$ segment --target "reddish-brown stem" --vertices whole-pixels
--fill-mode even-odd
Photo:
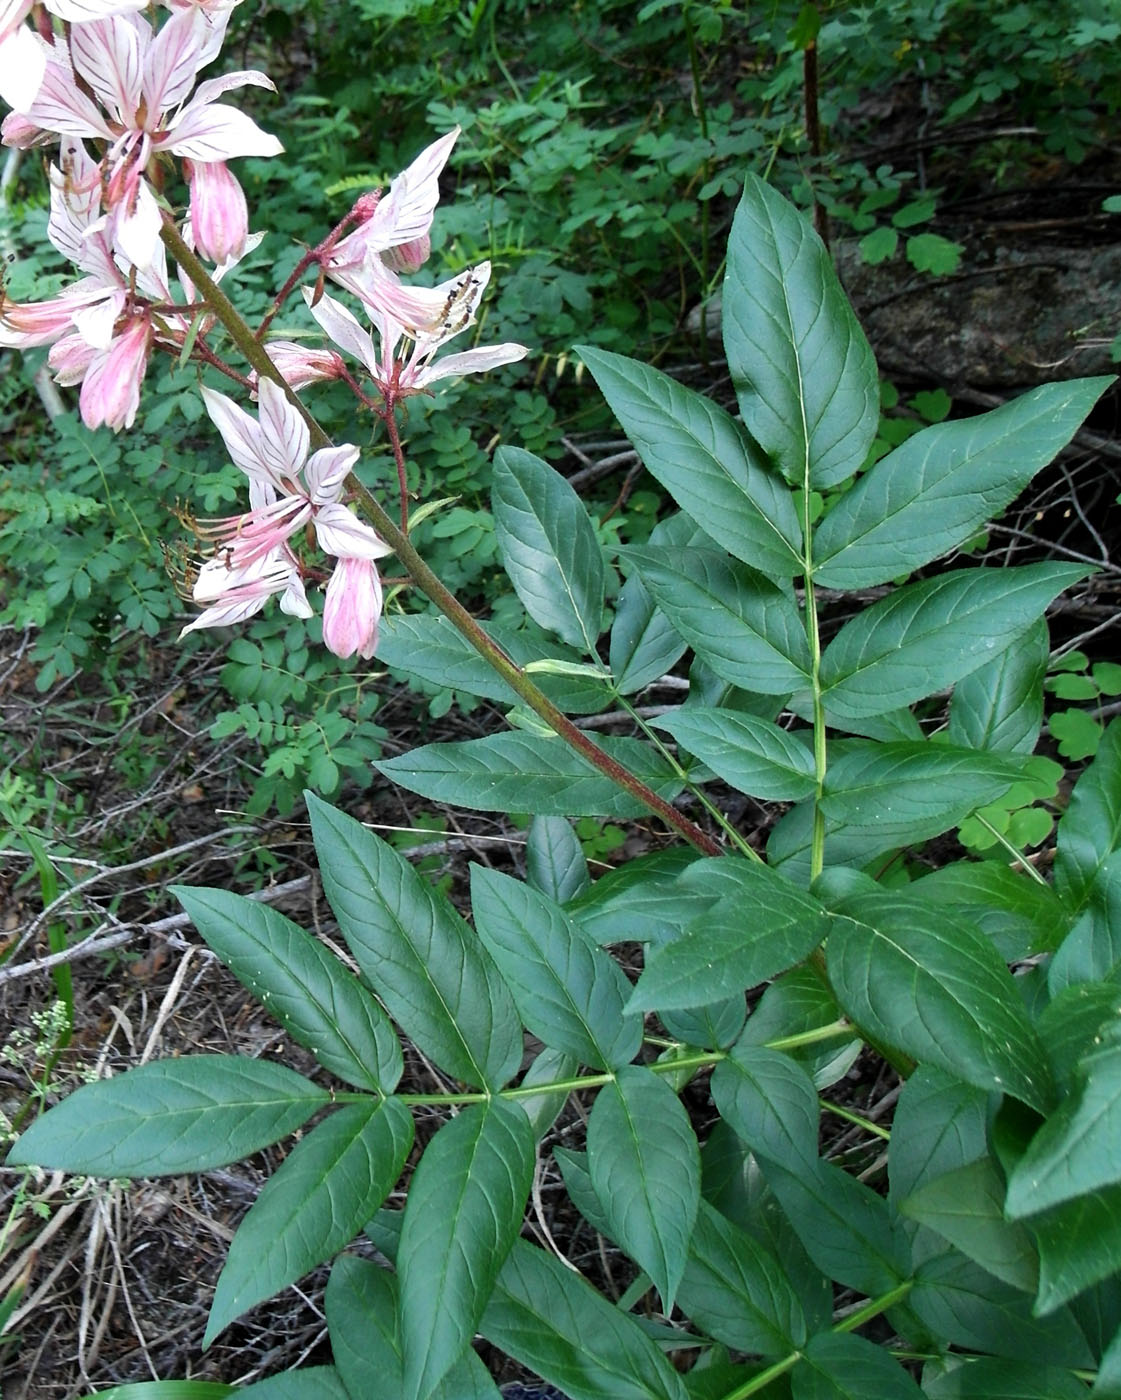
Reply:
[[[322,266],[324,261],[346,230],[359,216],[353,207],[316,247],[306,250],[274,299],[273,304],[256,330],[256,339],[261,339],[287,299],[311,266],[316,263]]]
[[[723,854],[722,846],[611,756],[582,731],[533,683],[446,587],[360,479],[352,472],[345,484],[373,526],[397,556],[414,581],[527,706],[550,726],[574,751],[656,815],[703,854],[713,856]],[[167,248],[208,299],[212,309],[253,368],[279,385],[308,425],[313,450],[331,446],[330,440],[300,398],[291,390],[232,303],[184,241],[170,216],[165,216],[161,237]]]
[[[393,450],[397,470],[400,498],[400,527],[403,534],[407,535],[409,526],[409,498],[406,465],[395,412],[393,400],[387,396],[384,420]]]

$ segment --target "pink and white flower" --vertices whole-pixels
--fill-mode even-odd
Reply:
[[[429,235],[439,197],[439,176],[461,131],[458,126],[425,149],[391,184],[387,196],[366,195],[355,205],[363,219],[358,228],[335,244],[324,264],[325,274],[369,305],[393,302],[393,288],[397,288],[397,304],[404,320],[411,320],[409,289],[401,287],[393,273],[418,270],[430,253]]]
[[[382,595],[372,561],[390,552],[390,548],[341,501],[346,478],[358,457],[358,448],[347,444],[310,453],[308,426],[281,388],[267,379],[259,385],[260,416],[254,419],[226,396],[204,387],[202,392],[208,413],[222,436],[232,461],[249,477],[251,511],[210,525],[207,532],[215,545],[214,555],[202,566],[192,593],[196,600],[210,605],[185,631],[235,621],[256,612],[273,593],[282,592],[282,609],[307,617],[298,563],[289,540],[310,525],[321,549],[347,564],[331,594],[331,638],[350,655],[375,640]]]
[[[435,322],[435,330],[407,329],[387,313],[372,309],[371,316],[379,332],[380,348],[348,309],[325,293],[317,302],[311,289],[303,290],[313,316],[335,344],[363,363],[384,395],[398,397],[423,391],[441,379],[485,371],[523,359],[529,350],[516,342],[478,347],[434,359],[441,348],[475,322],[475,312],[490,277],[490,264],[485,262],[434,289],[424,289],[432,300],[428,323]]]
[[[146,174],[154,157],[169,154],[191,162],[192,208],[199,251],[214,261],[224,261],[244,248],[247,231],[244,197],[236,180],[223,165],[230,157],[278,155],[283,146],[240,111],[216,100],[226,92],[249,84],[275,90],[267,75],[251,69],[202,82],[188,99],[199,70],[217,57],[229,11],[213,13],[194,7],[176,11],[158,32],[138,14],[116,15],[72,28],[69,59],[60,45],[49,50],[39,94],[16,121],[6,118],[3,135],[7,144],[27,144],[28,130],[103,140],[110,147],[101,165],[112,245],[138,268],[148,267],[154,259],[161,225],[160,209]],[[199,174],[201,166],[222,166]],[[100,107],[86,93],[92,91]]]

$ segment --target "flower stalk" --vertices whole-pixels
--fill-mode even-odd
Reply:
[[[703,830],[612,757],[565,715],[500,647],[435,574],[402,531],[353,471],[346,479],[346,487],[379,536],[389,545],[418,588],[427,596],[530,709],[577,753],[655,814],[705,856],[721,855],[724,849]],[[312,450],[330,448],[330,439],[269,358],[268,353],[228,297],[184,241],[169,214],[164,216],[161,235],[164,245],[206,300],[252,368],[261,376],[279,385],[308,426]]]

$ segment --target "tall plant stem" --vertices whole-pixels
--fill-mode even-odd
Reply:
[[[521,699],[575,751],[660,818],[704,855],[720,855],[723,847],[597,745],[551,702],[485,631],[429,567],[365,485],[352,472],[346,484],[379,535],[390,546],[415,583]],[[307,423],[313,449],[331,446],[329,438],[296,394],[289,387],[237,309],[185,243],[170,217],[165,215],[161,239],[207,301],[253,369],[279,385]]]

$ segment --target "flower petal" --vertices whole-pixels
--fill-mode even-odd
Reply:
[[[0,41],[0,98],[16,111],[24,111],[34,103],[45,74],[47,64],[43,46],[33,31],[22,24]]]
[[[346,444],[317,450],[306,463],[305,476],[311,500],[319,507],[338,500],[343,483],[359,457],[359,448]]]
[[[475,348],[446,356],[430,365],[420,369],[412,382],[415,387],[421,388],[441,379],[486,371],[502,365],[519,361],[529,353],[527,347],[514,343],[504,343],[498,345]]]
[[[101,103],[127,127],[136,126],[136,111],[143,92],[142,41],[149,38],[151,32],[145,21],[134,16],[114,16],[79,25],[70,32],[70,54],[77,74],[86,80]]]
[[[258,385],[259,411],[259,435],[262,453],[280,479],[296,478],[306,463],[309,447],[309,429],[301,414],[290,402],[285,391],[271,380],[265,380]]]
[[[379,203],[369,223],[369,247],[380,250],[418,239],[429,232],[439,197],[439,176],[461,131],[459,126],[429,146],[392,182],[388,195]]]
[[[283,489],[272,464],[271,455],[266,453],[259,423],[227,396],[204,386],[200,390],[207,411],[222,437],[231,460],[254,482],[265,484],[274,489]]]
[[[114,135],[100,110],[77,86],[72,72],[61,63],[48,57],[43,80],[35,100],[24,112],[25,122],[44,131],[65,135],[100,138],[109,141],[114,140]],[[13,144],[7,129],[12,115],[5,120],[5,144]]]
[[[266,89],[273,92],[277,90],[274,82],[264,73],[259,70],[241,70],[203,81],[197,86],[193,100],[198,103],[209,104],[226,92],[250,85]]]
[[[178,107],[190,93],[199,68],[203,44],[208,26],[198,11],[186,10],[175,14],[166,22],[153,41],[148,55],[143,78],[143,92],[150,115],[164,113]]]
[[[157,257],[157,251],[160,247],[160,233],[162,222],[159,206],[146,181],[140,180],[135,206],[130,214],[120,205],[114,212],[112,227],[114,246],[128,262],[141,269],[152,267]]]
[[[168,135],[158,142],[160,146],[181,157],[202,161],[218,161],[243,156],[269,157],[282,153],[283,147],[275,137],[263,131],[246,114],[224,104],[199,103],[193,100],[172,123]]]
[[[334,343],[363,363],[373,373],[377,372],[377,356],[372,338],[347,308],[327,294],[323,294],[318,301],[313,303],[314,289],[305,287],[302,292],[312,315]]]
[[[376,569],[367,561],[350,558],[340,558],[327,585],[323,621],[323,642],[331,652],[344,659],[356,653],[368,660],[375,654],[378,638],[378,624],[382,607],[382,588]]]
[[[392,552],[389,546],[368,526],[359,520],[347,507],[337,503],[321,506],[316,513],[314,522],[318,543],[325,552],[343,558],[354,558],[372,560]]]

